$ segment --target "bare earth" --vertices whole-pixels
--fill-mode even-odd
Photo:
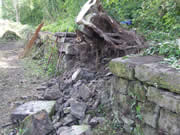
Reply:
[[[10,122],[10,115],[13,109],[18,105],[24,102],[29,100],[36,99],[35,95],[37,95],[37,93],[34,88],[39,84],[42,80],[41,80],[34,76],[28,77],[25,73],[30,72],[27,70],[28,69],[23,67],[22,60],[19,60],[18,57],[19,52],[22,51],[23,44],[22,40],[21,42],[0,42],[0,135],[2,130],[4,130],[2,127]]]

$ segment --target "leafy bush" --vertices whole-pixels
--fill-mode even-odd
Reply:
[[[64,32],[68,30],[68,32],[74,32],[76,28],[76,24],[73,22],[75,21],[70,18],[67,18],[63,20],[59,19],[60,20],[55,23],[49,24],[43,27],[42,30],[45,31],[56,32],[60,32],[58,31]]]
[[[108,0],[102,0],[104,7],[108,12],[111,16],[113,16],[116,20],[121,21],[127,19],[132,19],[137,17],[139,13],[140,12],[138,12],[141,7],[141,5],[144,0],[112,0],[106,1]]]
[[[167,43],[161,43],[155,46],[153,46],[149,48],[145,51],[144,55],[156,55],[154,54],[160,55],[165,57],[163,64],[164,63],[172,64],[170,65],[175,68],[180,69],[180,63],[179,65],[180,55],[180,46],[175,43],[165,42]]]
[[[119,21],[130,19],[134,22],[132,27],[137,27],[142,32],[147,34],[146,37],[152,39],[151,35],[154,37],[158,36],[159,31],[161,31],[161,35],[163,36],[162,32],[163,33],[170,33],[170,37],[165,35],[166,39],[172,39],[172,37],[176,37],[180,36],[180,23],[179,25],[180,19],[180,4],[179,0],[145,0],[147,1],[141,0],[112,0],[110,1],[106,0],[102,0],[105,8],[108,12],[112,16]]]
[[[19,9],[20,15],[20,22],[23,24],[37,25],[40,24],[43,19],[43,3],[42,5],[40,0],[36,0],[30,1],[27,0],[27,1],[22,2]]]
[[[177,2],[174,0],[148,0],[150,1],[145,1],[143,2],[140,10],[139,11],[139,16],[136,18],[134,18],[136,27],[137,26],[142,28],[140,29],[144,29],[167,32],[169,33],[173,33],[173,35],[177,35],[178,36],[180,32],[180,24],[179,26],[180,18],[180,9],[177,5]]]

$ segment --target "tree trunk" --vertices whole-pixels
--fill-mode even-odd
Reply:
[[[3,15],[2,6],[2,0],[0,0],[0,18],[1,20]]]
[[[16,22],[20,22],[18,9],[18,0],[13,0],[13,5],[15,10],[16,16]]]

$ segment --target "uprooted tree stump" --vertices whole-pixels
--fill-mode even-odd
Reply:
[[[137,35],[135,31],[130,31],[124,28],[122,28],[120,24],[106,13],[103,9],[101,4],[99,0],[88,0],[82,8],[78,15],[76,19],[76,23],[80,26],[80,28],[77,32],[77,36],[81,38],[81,41],[88,43],[85,45],[89,45],[89,49],[87,50],[93,50],[96,55],[96,61],[99,61],[99,59],[105,56],[112,56],[116,57],[121,56],[132,53],[136,53],[138,51],[143,48],[145,48],[144,41],[144,40],[141,36]]]
[[[107,63],[113,58],[117,57],[121,57],[130,54],[134,54],[138,52],[142,49],[147,47],[145,44],[145,39],[141,36],[137,35],[135,31],[126,29],[124,28],[115,20],[104,11],[101,4],[99,0],[88,0],[84,5],[76,18],[76,22],[79,26],[78,30],[76,30],[76,33],[62,32],[55,33],[55,35],[58,39],[57,41],[60,54],[66,54],[62,56],[67,56],[68,61],[70,58],[73,62],[78,60],[89,67],[89,65],[95,65],[98,70],[100,63],[102,66]]]

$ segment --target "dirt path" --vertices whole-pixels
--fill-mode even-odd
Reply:
[[[22,60],[18,60],[18,54],[20,50],[21,50],[23,46],[23,42],[22,41],[20,42],[5,42],[7,43],[0,42],[0,131],[4,130],[1,127],[6,124],[9,123],[10,119],[10,114],[11,112],[17,105],[22,103],[28,100],[36,99],[37,98],[33,95],[37,95],[37,93],[34,88],[43,80],[40,80],[36,77],[29,77],[24,74],[29,71],[27,69],[23,67]]]

